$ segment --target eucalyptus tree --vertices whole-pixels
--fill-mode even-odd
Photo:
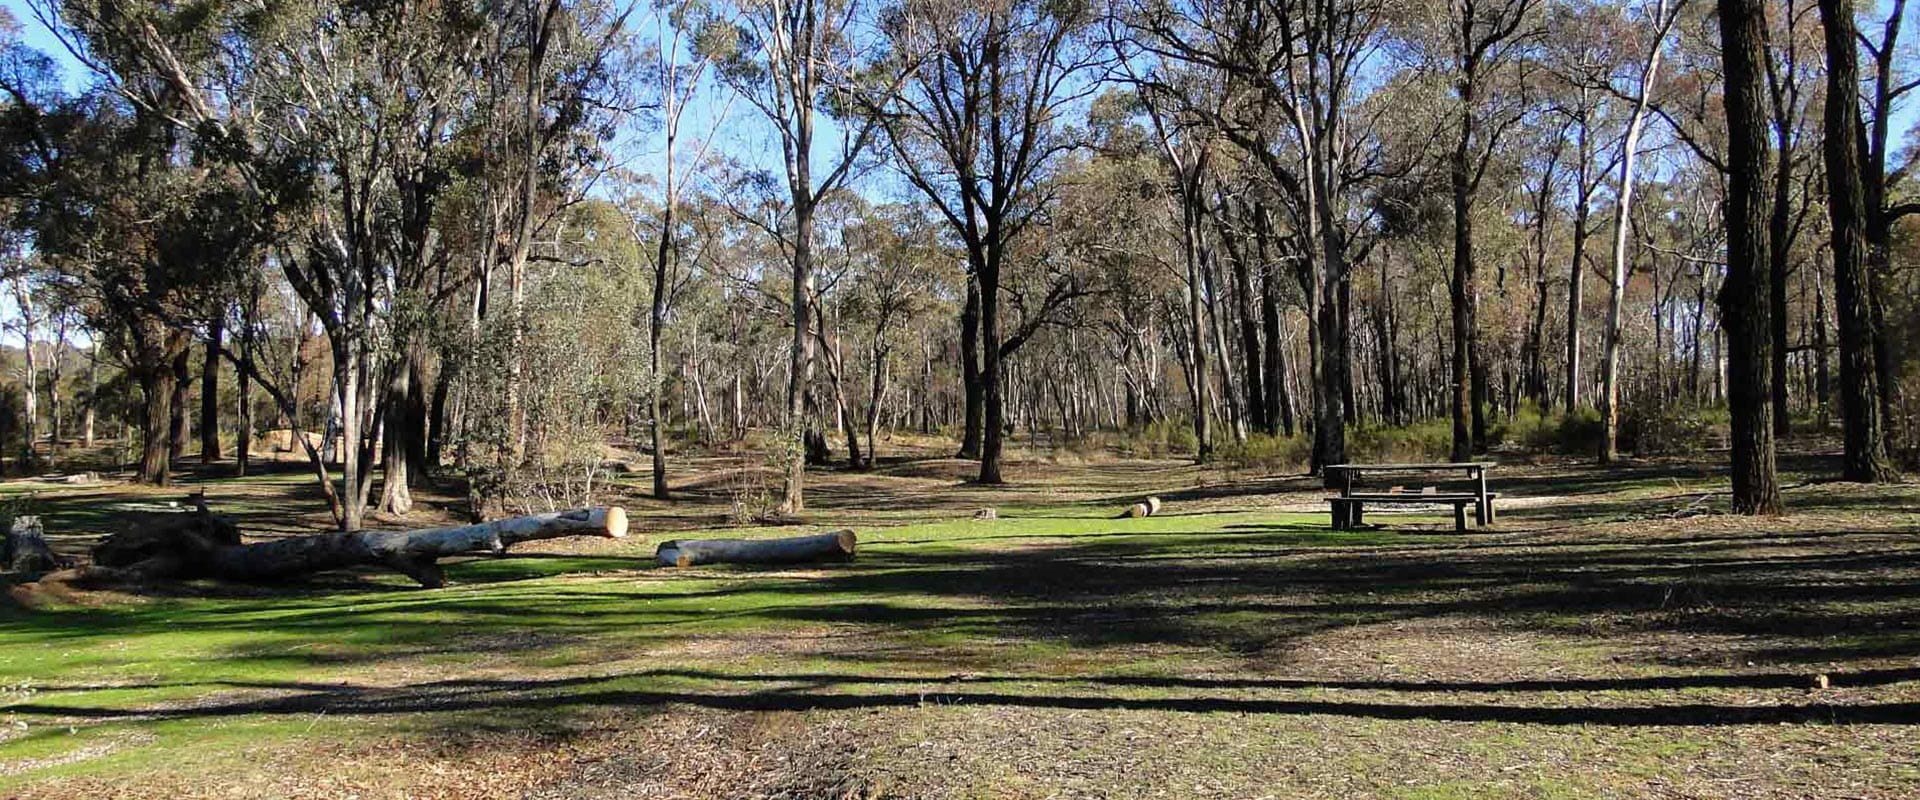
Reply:
[[[509,160],[509,179],[488,188],[508,224],[497,229],[510,273],[527,258],[532,235],[552,187],[547,164],[594,152],[569,134],[592,119],[588,97],[613,19],[589,6],[553,0],[495,8],[416,2],[373,5],[315,1],[266,8],[179,9],[169,3],[48,2],[42,13],[75,53],[113,90],[164,125],[167,138],[191,143],[207,160],[231,170],[249,206],[273,211],[251,220],[251,231],[274,248],[273,262],[321,325],[327,337],[344,446],[337,518],[346,531],[361,528],[373,487],[376,429],[386,424],[384,507],[398,514],[409,508],[407,463],[424,432],[418,395],[421,327],[456,281],[443,280],[453,262],[438,224],[441,206],[460,175],[459,136],[476,109],[493,110],[503,93],[482,94],[479,65],[524,76],[509,83],[519,116],[488,119],[506,143],[485,150]],[[582,56],[562,61],[540,51],[572,42]]]
[[[1571,216],[1562,386],[1565,411],[1575,413],[1585,399],[1584,298],[1589,256],[1587,245],[1593,234],[1594,201],[1609,174],[1617,167],[1621,149],[1605,146],[1617,128],[1616,97],[1606,88],[1608,67],[1621,59],[1615,49],[1631,40],[1620,28],[1620,23],[1607,9],[1589,4],[1555,3],[1547,7],[1549,35],[1543,45],[1549,92],[1553,114],[1564,119],[1573,150],[1569,164]]]
[[[479,155],[478,178],[486,210],[485,250],[480,257],[478,280],[486,281],[497,266],[505,268],[508,286],[507,441],[498,450],[500,469],[512,469],[526,457],[527,425],[521,402],[526,370],[518,343],[524,330],[527,271],[538,236],[552,227],[565,208],[581,200],[580,184],[590,183],[603,169],[600,146],[622,114],[619,66],[614,56],[624,34],[627,12],[604,0],[513,0],[468,8],[452,7],[443,24],[456,38],[471,31],[467,49],[451,66],[471,70],[471,76],[451,75],[470,84],[455,88],[475,93],[471,100],[457,95],[452,99],[473,104],[462,126],[479,129],[484,146]]]
[[[1211,427],[1213,393],[1207,346],[1207,293],[1204,282],[1215,256],[1207,225],[1215,180],[1212,163],[1217,151],[1212,130],[1204,120],[1184,112],[1181,103],[1168,97],[1167,83],[1138,81],[1141,85],[1140,97],[1166,172],[1170,173],[1173,190],[1167,197],[1177,209],[1187,331],[1185,351],[1190,368],[1188,381],[1197,459],[1204,462],[1210,458],[1214,446]]]
[[[687,19],[696,11],[691,3],[682,2],[658,7],[648,77],[653,84],[650,93],[657,95],[662,164],[659,177],[659,210],[651,259],[652,285],[647,321],[651,375],[648,394],[653,496],[664,499],[670,495],[662,417],[663,343],[672,283],[680,279],[682,257],[678,213],[682,195],[704,160],[714,133],[727,117],[728,102],[712,117],[706,135],[693,142],[694,152],[683,166],[683,124],[715,61],[716,51],[696,47]]]
[[[1005,411],[1003,363],[1026,339],[1002,325],[1001,293],[1013,247],[1047,205],[1054,190],[1049,178],[1061,155],[1078,145],[1064,118],[1096,90],[1106,54],[1089,37],[1096,10],[1084,1],[1044,2],[1037,0],[912,0],[892,11],[885,29],[894,67],[905,79],[900,89],[870,105],[886,126],[902,175],[929,200],[965,248],[972,289],[968,305],[977,311],[977,332],[971,313],[962,320],[963,369],[971,373],[977,347],[981,483],[1000,483]],[[1076,292],[1069,284],[1057,284],[1045,294],[1056,306]],[[1033,308],[1028,319],[1042,319],[1052,308]]]
[[[1892,252],[1896,222],[1920,212],[1920,202],[1912,199],[1912,179],[1920,152],[1910,147],[1902,151],[1893,135],[1898,103],[1920,87],[1920,83],[1899,68],[1903,52],[1900,40],[1906,18],[1907,0],[1891,0],[1883,20],[1858,40],[1868,56],[1871,72],[1869,93],[1860,100],[1861,184],[1865,213],[1862,222],[1866,251],[1874,365],[1879,373],[1877,387],[1883,420],[1891,418],[1892,400],[1896,378],[1894,353],[1885,315],[1887,290],[1893,278]],[[1829,59],[1836,52],[1829,32]],[[1829,117],[1829,137],[1836,121]],[[1822,3],[1823,19],[1828,16]]]
[[[1365,192],[1387,177],[1404,173],[1406,164],[1390,162],[1373,129],[1383,116],[1405,111],[1383,103],[1366,107],[1374,79],[1384,67],[1383,48],[1394,4],[1376,0],[1330,3],[1319,0],[1206,0],[1177,4],[1131,0],[1121,3],[1118,14],[1130,30],[1122,42],[1126,59],[1145,55],[1219,73],[1228,99],[1214,121],[1221,135],[1239,147],[1266,172],[1289,213],[1286,222],[1311,275],[1310,307],[1315,329],[1314,432],[1313,468],[1344,461],[1350,347],[1344,310],[1351,264],[1363,260],[1374,239],[1370,229],[1376,222],[1363,200]]]
[[[865,324],[868,379],[863,424],[867,445],[864,463],[854,466],[872,469],[877,456],[883,407],[892,387],[893,358],[913,327],[926,323],[926,317],[939,307],[938,299],[951,267],[950,255],[941,247],[937,226],[943,225],[926,206],[914,204],[891,204],[866,208],[848,241],[859,243],[859,252],[850,254],[857,265],[843,289],[843,316]]]
[[[733,0],[713,6],[695,23],[700,49],[716,57],[718,78],[748,102],[774,130],[779,146],[785,201],[776,219],[761,226],[778,244],[790,271],[788,374],[782,436],[785,466],[780,510],[788,515],[804,511],[805,452],[807,401],[814,361],[811,302],[814,295],[815,217],[824,198],[847,184],[874,136],[879,120],[856,113],[856,98],[871,89],[873,53],[866,46],[874,38],[860,27],[870,18],[861,0]]]
[[[1769,302],[1767,178],[1768,152],[1764,87],[1766,21],[1764,0],[1718,0],[1721,48],[1725,78],[1725,108],[1729,135],[1727,155],[1728,198],[1723,208],[1727,233],[1727,277],[1718,299],[1729,339],[1739,344],[1730,351],[1728,389],[1731,418],[1731,451],[1734,512],[1746,514],[1778,514],[1782,507],[1776,471],[1772,422],[1770,337],[1768,331]]]
[[[1652,98],[1667,45],[1667,36],[1686,0],[1654,0],[1645,24],[1652,35],[1645,40],[1644,54],[1631,80],[1635,88],[1629,95],[1632,106],[1621,142],[1615,191],[1615,209],[1612,231],[1612,253],[1607,310],[1603,332],[1602,392],[1603,437],[1598,455],[1600,463],[1610,463],[1617,458],[1617,442],[1620,423],[1620,390],[1619,369],[1621,342],[1620,329],[1625,290],[1631,271],[1631,244],[1629,240],[1635,175],[1642,133],[1652,107]]]
[[[136,480],[162,486],[170,481],[174,422],[180,412],[179,371],[198,328],[229,282],[233,270],[258,246],[259,206],[250,202],[232,171],[190,157],[169,119],[181,111],[179,99],[162,85],[146,81],[68,97],[48,59],[7,40],[0,83],[6,98],[0,109],[7,119],[0,169],[6,174],[9,237],[30,236],[42,283],[59,288],[83,313],[97,340],[107,341],[141,389],[141,448]]]
[[[1480,188],[1501,141],[1530,111],[1527,99],[1529,48],[1542,31],[1538,21],[1539,0],[1448,0],[1444,19],[1435,21],[1439,30],[1426,35],[1442,42],[1432,47],[1444,55],[1456,105],[1452,147],[1447,160],[1453,219],[1452,268],[1449,281],[1452,312],[1452,459],[1464,462],[1486,447],[1485,407],[1489,399],[1486,366],[1480,350],[1473,213]]]
[[[1819,95],[1811,80],[1820,70],[1819,51],[1810,40],[1810,22],[1817,20],[1816,7],[1804,0],[1783,0],[1770,24],[1766,69],[1769,117],[1774,152],[1769,222],[1770,252],[1770,330],[1773,383],[1774,425],[1776,438],[1791,435],[1790,395],[1788,375],[1789,339],[1789,279],[1793,270],[1795,247],[1814,203],[1798,183],[1811,160],[1806,143],[1815,130],[1810,101]],[[1816,405],[1827,402],[1824,396],[1815,400]]]
[[[1841,362],[1841,404],[1844,448],[1843,477],[1852,481],[1881,482],[1896,477],[1886,450],[1883,409],[1880,399],[1882,372],[1877,363],[1875,320],[1871,310],[1872,260],[1868,220],[1877,211],[1869,208],[1868,180],[1881,180],[1865,162],[1873,155],[1862,135],[1855,10],[1851,0],[1821,0],[1819,7],[1823,21],[1828,62],[1826,91],[1824,156],[1828,194],[1827,203]]]

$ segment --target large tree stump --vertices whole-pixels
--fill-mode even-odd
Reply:
[[[57,569],[60,563],[45,540],[42,522],[39,516],[23,516],[13,519],[4,541],[0,543],[0,561],[8,570],[30,576],[36,576]]]
[[[137,580],[196,577],[247,582],[272,581],[339,568],[382,565],[398,570],[432,589],[445,583],[436,561],[442,557],[474,552],[504,553],[507,547],[518,542],[574,536],[625,537],[629,525],[621,507],[592,508],[510,518],[480,524],[406,531],[336,532],[239,545],[237,528],[202,508],[174,524],[113,536],[95,550],[95,564],[109,571],[98,577],[122,577]]]
[[[705,564],[727,563],[748,564],[781,564],[852,560],[858,539],[850,529],[810,536],[763,540],[724,539],[702,540],[677,540],[661,543],[656,554],[659,563],[666,566],[684,567]]]

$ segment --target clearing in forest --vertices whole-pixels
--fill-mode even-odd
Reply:
[[[721,535],[773,536],[850,525],[862,536],[854,563],[797,568],[655,568],[657,542],[723,524],[741,464],[708,458],[674,505],[639,498],[648,476],[628,476],[618,487],[642,538],[537,542],[511,557],[450,563],[447,588],[420,590],[398,575],[337,573],[270,590],[192,582],[135,594],[15,595],[0,628],[0,797],[1011,797],[1912,797],[1920,783],[1920,487],[1811,483],[1832,464],[1813,456],[1786,459],[1792,517],[1726,517],[1721,470],[1680,461],[1601,469],[1567,464],[1503,465],[1494,482],[1508,502],[1494,528],[1457,535],[1443,516],[1377,515],[1366,530],[1330,532],[1322,490],[1305,477],[1248,479],[1172,462],[1012,462],[1005,489],[966,485],[967,463],[931,457],[886,461],[873,471],[818,473],[807,526],[731,529]],[[318,529],[322,513],[304,473],[189,482],[261,536]],[[112,506],[178,496],[125,486],[57,487],[14,482],[6,492],[39,491],[35,503],[63,548],[112,527]],[[1114,520],[1117,511],[1149,492],[1167,501],[1159,516]],[[420,522],[452,505],[428,494]]]

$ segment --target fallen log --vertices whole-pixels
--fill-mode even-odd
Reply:
[[[507,547],[518,542],[574,536],[625,537],[629,525],[621,507],[592,508],[510,518],[479,524],[405,531],[336,532],[240,545],[231,523],[206,511],[204,507],[168,528],[112,536],[95,550],[95,565],[106,572],[87,577],[140,580],[199,577],[244,582],[261,582],[347,567],[385,565],[410,576],[428,588],[438,588],[446,582],[436,559],[472,552],[504,553]]]
[[[1151,516],[1158,513],[1161,507],[1161,500],[1156,496],[1149,496],[1144,501],[1134,504],[1121,514],[1121,518],[1137,518]]]
[[[23,516],[13,519],[4,540],[0,542],[0,562],[8,570],[30,576],[36,576],[57,569],[60,563],[45,540],[42,522],[39,516]]]
[[[858,539],[850,529],[825,534],[769,540],[719,539],[705,540],[675,540],[661,543],[655,555],[661,565],[679,567],[721,563],[754,564],[780,564],[852,560]]]

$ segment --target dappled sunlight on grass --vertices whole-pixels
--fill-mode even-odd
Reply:
[[[304,742],[407,741],[473,726],[529,735],[598,714],[697,708],[719,713],[916,713],[940,707],[1165,715],[1209,712],[1389,725],[1429,724],[1707,728],[1808,721],[1882,725],[1920,717],[1920,552],[1911,517],[1880,513],[1875,525],[1810,527],[1681,518],[1624,523],[1563,517],[1544,527],[1527,518],[1489,531],[1455,535],[1442,520],[1394,514],[1385,528],[1331,532],[1324,516],[1170,503],[1164,516],[1115,520],[1105,503],[1000,506],[998,519],[934,518],[892,527],[860,527],[861,555],[851,564],[673,569],[654,566],[655,537],[448,563],[449,587],[419,591],[398,578],[369,573],[250,593],[191,583],[103,604],[0,609],[0,715],[16,732],[0,738],[0,792],[40,778],[175,770],[174,763],[237,764],[253,749]],[[1806,702],[1807,675],[1818,670],[1832,682],[1819,703]],[[716,535],[791,536],[789,525],[716,531]],[[1627,481],[1600,502],[1632,504],[1641,484]]]

